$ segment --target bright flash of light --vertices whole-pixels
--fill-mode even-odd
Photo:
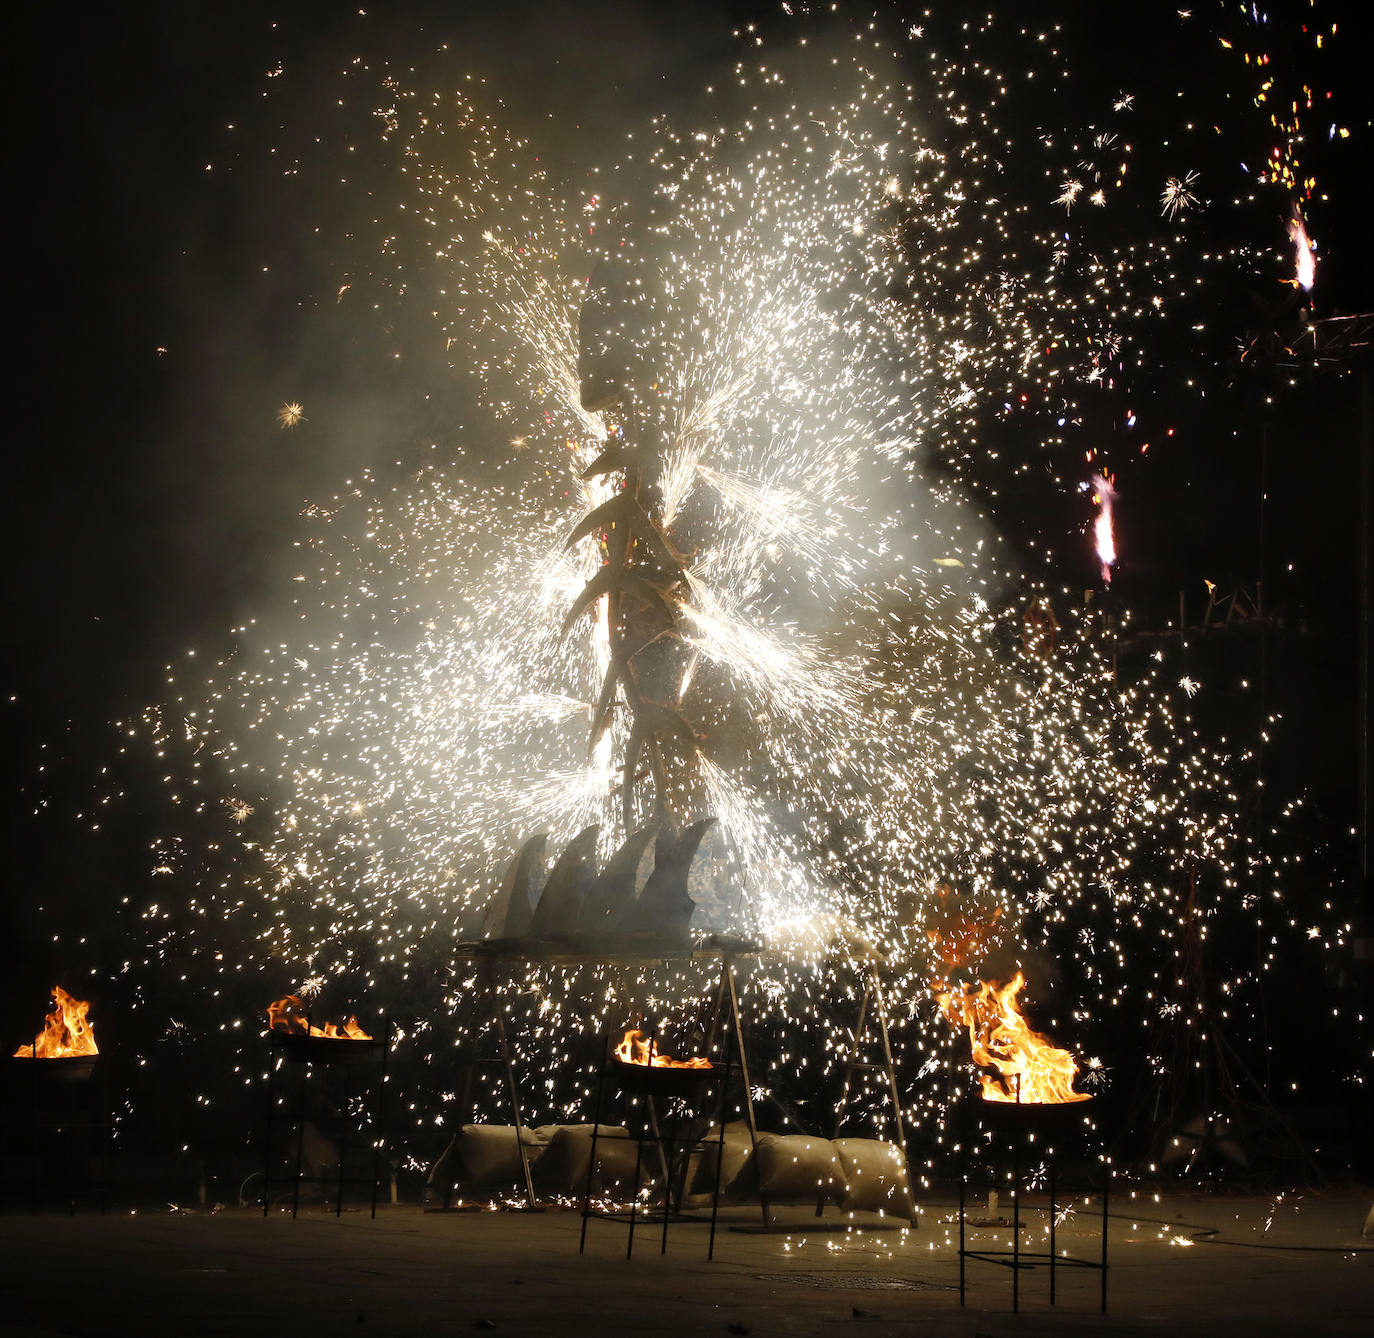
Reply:
[[[1314,286],[1316,263],[1315,244],[1308,236],[1305,223],[1300,210],[1296,206],[1288,225],[1288,235],[1295,248],[1295,276],[1293,282],[1305,292],[1310,292]]]

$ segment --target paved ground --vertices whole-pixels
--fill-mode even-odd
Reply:
[[[995,1266],[970,1264],[968,1306],[961,1310],[950,1202],[926,1201],[919,1230],[846,1230],[836,1209],[829,1210],[823,1231],[805,1209],[780,1209],[784,1232],[747,1233],[758,1216],[733,1208],[708,1264],[705,1225],[675,1225],[664,1257],[652,1232],[639,1236],[633,1261],[625,1261],[623,1225],[593,1221],[586,1256],[577,1255],[580,1218],[575,1212],[434,1214],[402,1206],[335,1217],[318,1209],[266,1219],[249,1210],[0,1216],[0,1338],[129,1335],[445,1335],[487,1332],[521,1338],[562,1334],[821,1335],[909,1334],[945,1338],[1001,1338],[1016,1334],[1223,1335],[1369,1334],[1374,1331],[1374,1242],[1360,1237],[1369,1195],[1307,1195],[1279,1200],[1208,1197],[1124,1201],[1110,1224],[1109,1314],[1098,1314],[1097,1273],[1059,1270],[1059,1305],[1051,1311],[1044,1269],[1022,1274],[1021,1314],[1011,1315],[1010,1275]],[[1095,1258],[1097,1219],[1087,1212],[1066,1221],[1058,1247]],[[976,1234],[988,1249],[1010,1245],[1010,1230],[987,1227]],[[1044,1213],[1037,1213],[1028,1237],[1042,1235]]]

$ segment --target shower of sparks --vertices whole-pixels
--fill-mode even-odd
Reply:
[[[302,404],[292,402],[288,402],[283,404],[276,414],[279,425],[283,428],[290,428],[295,426],[304,419]]]
[[[1026,143],[1004,105],[1010,80],[971,53],[991,19],[946,59],[920,45],[926,98],[891,74],[891,36],[864,36],[816,106],[766,62],[736,72],[756,105],[732,126],[697,132],[654,120],[634,161],[653,178],[653,205],[635,228],[600,176],[595,193],[563,189],[534,146],[507,135],[472,90],[412,88],[401,71],[350,70],[378,99],[379,150],[390,164],[373,261],[337,290],[362,306],[430,283],[449,356],[481,372],[495,462],[482,441],[398,484],[362,475],[305,514],[289,619],[239,629],[234,653],[208,669],[192,656],[169,668],[167,699],[122,726],[127,753],[156,757],[170,815],[150,854],[163,896],[141,908],[149,967],[174,958],[224,984],[248,963],[289,991],[349,989],[349,1009],[389,993],[419,1000],[409,1042],[435,1055],[469,1009],[474,979],[454,942],[473,935],[504,863],[527,835],[547,829],[553,851],[588,823],[602,823],[602,857],[620,841],[628,730],[620,696],[589,754],[586,733],[611,659],[603,600],[564,632],[565,613],[606,559],[601,535],[566,543],[582,515],[617,496],[613,473],[585,474],[600,454],[652,442],[662,459],[656,507],[683,574],[665,594],[677,621],[646,657],[698,744],[678,743],[670,800],[680,817],[717,816],[697,923],[788,945],[751,970],[747,1000],[772,1042],[761,1085],[818,1082],[833,1071],[853,1019],[836,1007],[859,958],[885,961],[910,1115],[938,1120],[961,1038],[939,1018],[927,985],[959,918],[981,925],[969,980],[987,959],[1064,958],[1065,1015],[1046,1022],[1069,1045],[1089,1018],[1126,1005],[1151,1018],[1169,989],[1190,869],[1220,902],[1263,877],[1281,907],[1277,873],[1233,820],[1246,749],[1211,750],[1188,716],[1189,686],[1163,663],[1119,673],[1112,641],[1068,593],[1021,578],[968,486],[993,437],[1031,402],[1051,407],[1056,428],[1019,448],[1081,479],[1083,405],[1151,359],[1151,330],[1186,296],[1177,274],[1215,265],[1257,271],[1257,249],[1212,250],[1183,264],[1112,117],[1142,114],[1128,93],[1095,108],[1096,126]],[[509,981],[504,1013],[525,1052],[565,1054],[573,1036],[654,1016],[690,1023],[709,984],[699,969],[535,966]],[[579,401],[578,320],[593,263],[612,257],[634,281],[619,330],[644,382],[612,418]],[[579,1112],[588,1083],[579,1065],[548,1062],[529,1114]],[[1112,489],[1096,476],[1098,559],[1110,581]],[[1168,178],[1161,204],[1170,219],[1196,204],[1193,171]],[[1053,637],[1026,638],[1024,616],[1044,600],[1059,612]],[[1094,224],[1045,209],[1047,179],[1066,211],[1086,189]],[[1054,44],[1032,41],[1028,64],[1068,73]],[[1025,186],[1005,168],[1035,152],[1039,179]],[[444,1104],[439,1088],[415,1101],[419,1124]],[[190,910],[171,911],[170,879]]]
[[[1183,178],[1171,177],[1166,181],[1160,200],[1163,214],[1173,219],[1188,209],[1198,206],[1199,200],[1190,188],[1196,182],[1198,174],[1190,170]]]

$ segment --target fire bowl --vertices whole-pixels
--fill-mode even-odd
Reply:
[[[627,1062],[617,1059],[612,1059],[612,1072],[622,1089],[659,1097],[688,1097],[698,1095],[711,1081],[718,1071],[713,1067],[707,1068],[656,1066]]]
[[[987,1128],[1001,1132],[1032,1132],[1039,1137],[1063,1137],[1081,1132],[1092,1104],[1092,1097],[1076,1102],[1051,1103],[991,1101],[978,1097],[965,1102],[965,1113],[969,1122],[979,1122]]]
[[[84,1082],[90,1078],[99,1059],[99,1055],[82,1055],[57,1058],[37,1058],[6,1057],[4,1073],[8,1082],[14,1084],[29,1081],[41,1084]]]
[[[273,1030],[271,1036],[273,1045],[285,1056],[288,1062],[343,1066],[364,1064],[373,1060],[382,1052],[384,1042],[378,1039],[356,1039],[313,1036],[302,1033]]]

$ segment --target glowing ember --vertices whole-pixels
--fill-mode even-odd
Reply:
[[[1309,237],[1300,211],[1295,207],[1293,215],[1288,225],[1288,235],[1295,245],[1295,278],[1291,281],[1309,293],[1314,285],[1316,260],[1315,245]]]
[[[656,1067],[688,1069],[709,1069],[713,1067],[708,1059],[701,1057],[684,1060],[676,1060],[656,1051],[653,1042],[645,1040],[642,1032],[636,1029],[627,1029],[621,1042],[616,1048],[616,1056],[621,1062]]]
[[[967,1024],[975,1065],[996,1069],[996,1076],[982,1076],[982,1097],[988,1101],[1053,1104],[1091,1100],[1090,1094],[1075,1092],[1072,1084],[1079,1068],[1071,1055],[1031,1029],[1017,1006],[1016,997],[1026,982],[1019,971],[1005,987],[987,981],[959,992],[944,990],[936,995],[947,1018],[955,1024]]]
[[[90,1002],[76,1000],[59,986],[54,986],[53,995],[56,1006],[46,1017],[44,1030],[36,1039],[34,1044],[20,1047],[15,1053],[15,1057],[26,1058],[55,1059],[97,1055],[98,1051],[91,1024],[86,1020]]]
[[[1099,513],[1094,523],[1094,532],[1096,551],[1101,564],[1101,573],[1104,582],[1109,584],[1111,580],[1111,568],[1117,558],[1117,553],[1113,529],[1113,506],[1116,496],[1115,490],[1110,481],[1102,475],[1094,475],[1092,482],[1094,490],[1094,502],[1099,508]]]
[[[333,1039],[362,1040],[373,1039],[359,1025],[355,1016],[351,1016],[340,1026],[327,1022],[322,1029],[309,1023],[302,1001],[298,996],[288,995],[267,1006],[269,1028],[290,1033]]]

